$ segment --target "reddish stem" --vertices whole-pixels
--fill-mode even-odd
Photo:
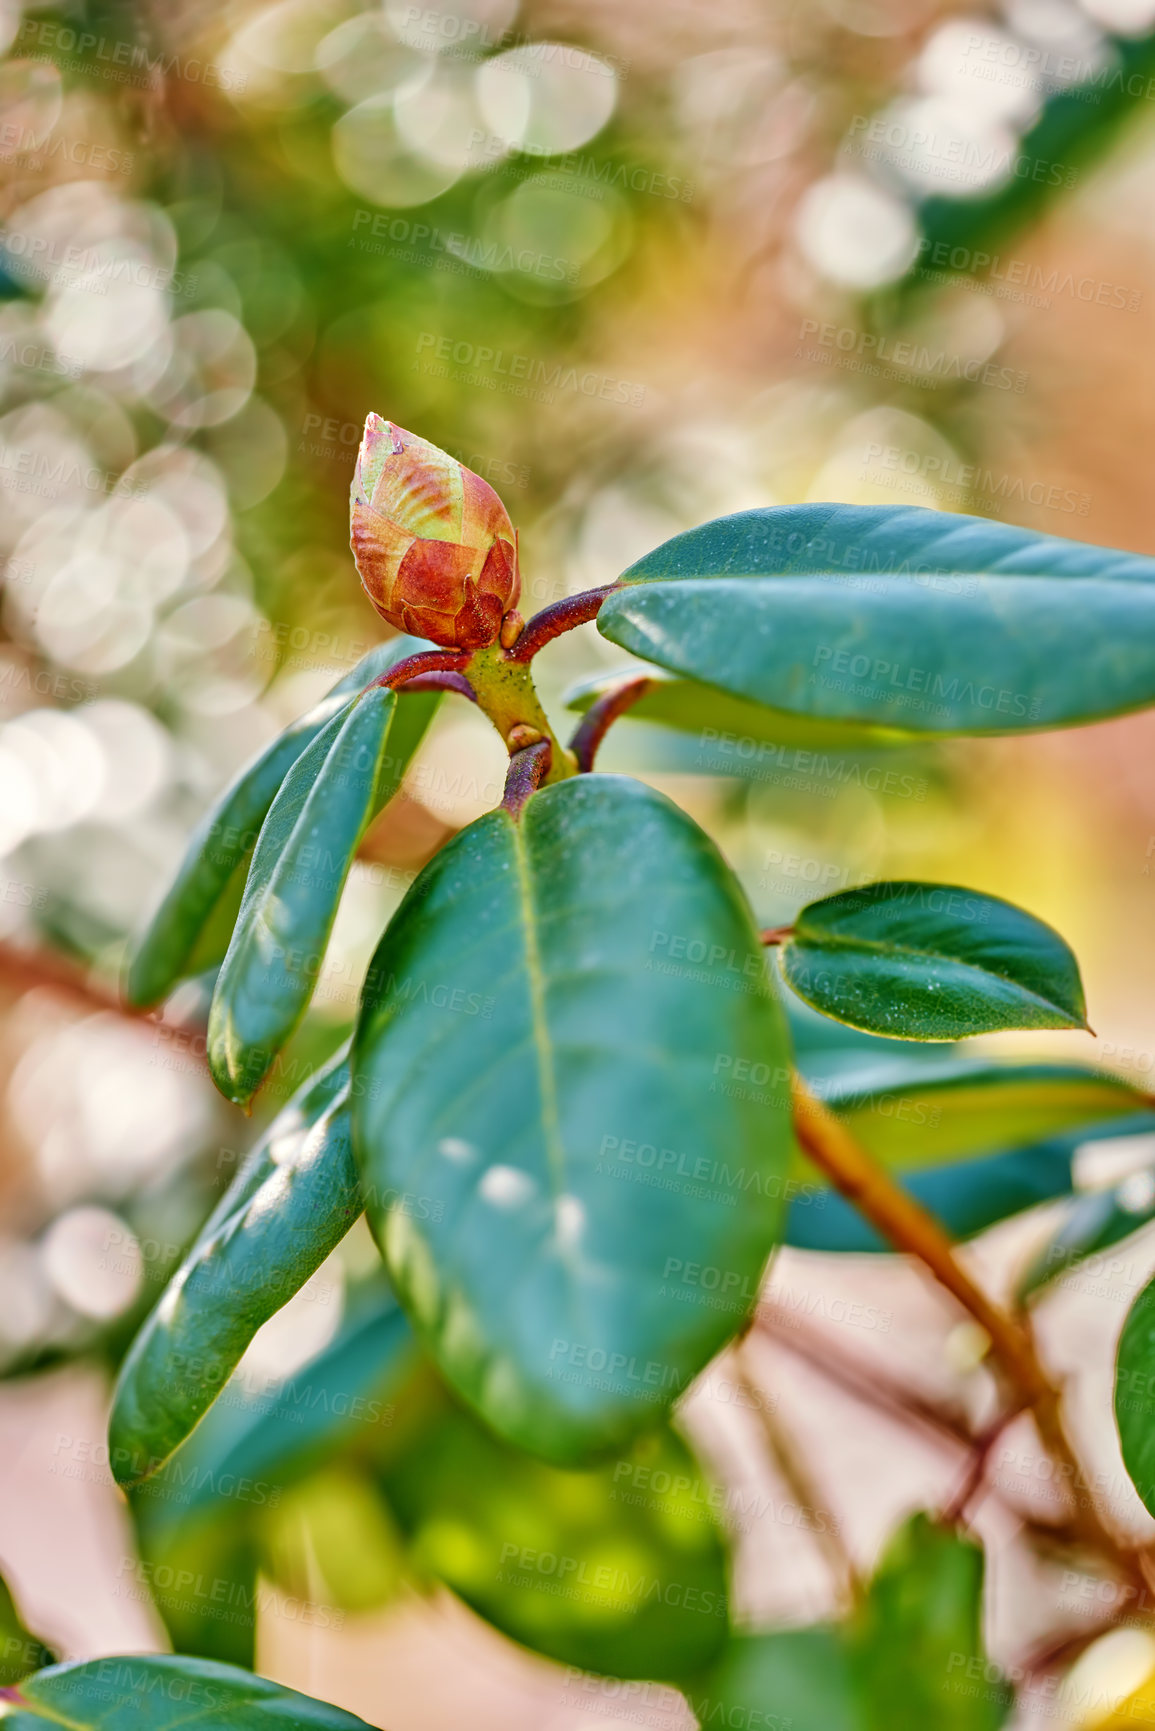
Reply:
[[[552,760],[552,745],[549,739],[543,739],[516,752],[511,757],[501,806],[515,818],[519,818],[526,803],[549,771]]]
[[[650,689],[655,682],[650,676],[641,675],[627,680],[596,699],[576,729],[570,742],[570,748],[577,760],[579,773],[587,773],[592,770],[596,753],[611,725]]]
[[[791,937],[794,929],[792,924],[762,930],[759,935],[762,945],[768,947],[780,945]]]
[[[477,695],[469,681],[464,674],[453,670],[423,672],[406,681],[400,689],[406,692],[415,692],[437,690],[451,690],[459,693],[476,704]]]
[[[430,672],[463,671],[468,665],[471,658],[470,652],[450,649],[437,649],[429,651],[419,652],[402,660],[369,684],[365,689],[380,687],[395,690],[417,676]]]
[[[544,645],[563,633],[595,618],[604,599],[620,585],[615,584],[564,598],[544,608],[529,621],[511,649],[506,652],[506,659],[515,662],[529,662]]]

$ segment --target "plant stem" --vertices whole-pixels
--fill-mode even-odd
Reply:
[[[544,645],[563,633],[595,618],[605,598],[620,585],[612,584],[601,588],[566,597],[542,609],[530,620],[507,653],[509,659],[520,662],[529,662]]]
[[[1085,1476],[1063,1429],[1060,1394],[1041,1367],[1030,1333],[982,1292],[956,1259],[951,1240],[938,1221],[898,1184],[857,1142],[840,1120],[795,1077],[793,1087],[795,1131],[805,1152],[849,1201],[899,1250],[917,1257],[986,1332],[993,1356],[1016,1391],[1019,1409],[1031,1409],[1044,1445],[1067,1470],[1076,1511],[1071,1525],[1084,1539],[1109,1555],[1116,1566],[1130,1574],[1134,1568],[1089,1498],[1082,1504],[1078,1491],[1086,1486]]]
[[[501,806],[517,820],[531,795],[539,788],[548,773],[552,751],[550,739],[543,739],[514,753],[511,758]]]
[[[821,1504],[819,1488],[813,1480],[803,1455],[776,1416],[768,1407],[750,1365],[750,1349],[747,1341],[738,1351],[739,1379],[757,1416],[768,1453],[802,1514],[821,1515],[830,1517],[816,1522],[811,1530],[833,1576],[838,1598],[852,1605],[860,1592],[860,1579],[843,1537],[837,1516]]]
[[[766,947],[772,947],[782,944],[792,935],[794,928],[792,924],[763,929],[759,935],[761,944]]]
[[[365,689],[371,689],[375,686],[396,689],[419,675],[431,672],[448,671],[462,672],[470,665],[470,652],[450,649],[435,649],[427,651],[421,651],[403,659],[370,683]]]
[[[572,736],[569,746],[577,761],[579,774],[592,771],[597,751],[610,727],[617,719],[650,690],[655,682],[650,676],[641,675],[626,680],[603,694],[594,701]]]
[[[509,738],[514,728],[531,728],[537,736],[550,742],[552,748],[549,766],[542,785],[550,784],[576,774],[576,760],[557,738],[539,700],[528,662],[514,659],[513,655],[496,644],[474,653],[469,663],[469,678],[479,706],[493,723],[511,752],[517,749],[517,741]]]

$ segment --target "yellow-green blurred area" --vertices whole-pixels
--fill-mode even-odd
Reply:
[[[970,512],[1081,540],[1155,553],[1150,473],[1155,394],[1155,5],[1149,0],[1010,0],[988,9],[920,0],[445,0],[439,5],[308,0],[41,6],[0,0],[0,1370],[0,1562],[29,1628],[68,1656],[162,1648],[188,1623],[188,1591],[156,1584],[102,1456],[109,1372],[255,1132],[207,1081],[200,988],[179,992],[159,1023],[122,1012],[116,986],[127,947],[173,871],[191,827],[232,773],[384,636],[348,554],[348,486],[368,410],[442,445],[499,490],[520,533],[524,612],[613,578],[680,529],[746,507],[828,500]],[[623,721],[600,763],[651,778],[708,827],[740,874],[760,923],[778,926],[810,899],[878,877],[938,878],[1005,896],[1055,924],[1080,956],[1095,1035],[1001,1036],[978,1049],[1100,1062],[1149,1090],[1155,1083],[1155,720],[1143,716],[1050,735],[849,752],[706,726],[696,735]],[[693,1722],[672,1690],[623,1695],[523,1652],[421,1576],[437,1570],[482,1614],[506,1537],[499,1503],[395,1514],[366,1449],[302,1482],[255,1534],[262,1589],[241,1618],[265,1671],[393,1727],[671,1727]],[[311,1013],[257,1118],[344,1035],[381,926],[439,842],[501,799],[505,748],[470,705],[449,696],[409,778],[355,865]],[[949,1498],[959,1459],[860,1410],[767,1338],[764,1369],[863,1568],[908,1507]],[[904,1266],[785,1253],[771,1290],[822,1298],[817,1319],[844,1352],[895,1367],[979,1417],[989,1390],[953,1314]],[[1109,1429],[1107,1367],[1127,1304],[1155,1261],[1145,1235],[1040,1306],[1040,1333],[1055,1366],[1074,1375],[1081,1437],[1117,1522],[1150,1538]],[[1061,1574],[1011,1510],[1048,1496],[1015,1429],[1001,1471],[1016,1495],[986,1510],[997,1575],[991,1641],[1004,1662],[1055,1627],[1092,1634],[1101,1604]],[[828,1556],[783,1483],[765,1481],[737,1544],[732,1589],[738,1620],[811,1621],[832,1609]],[[278,1386],[332,1339],[376,1252],[357,1231],[250,1349],[249,1383]],[[689,1406],[697,1444],[724,1480],[755,1474],[757,1420],[716,1378]],[[569,730],[561,694],[626,659],[589,626],[549,648],[538,665],[547,706]],[[1038,1240],[1047,1215],[989,1233],[972,1254],[997,1284]],[[577,1487],[548,1501],[522,1552],[561,1551],[584,1518]],[[1110,1691],[1143,1690],[1153,1654],[1131,1644],[1081,1720],[1090,1725]],[[557,1606],[522,1586],[515,1628],[551,1646]],[[428,1464],[450,1482],[457,1440],[448,1420]],[[596,1632],[629,1607],[612,1596],[582,1610]],[[1112,1147],[1112,1179],[1150,1156],[1138,1143]],[[633,1519],[638,1554],[668,1507]],[[846,1324],[852,1294],[888,1326]],[[403,1502],[421,1462],[390,1466]],[[220,1652],[237,1649],[225,1591]]]

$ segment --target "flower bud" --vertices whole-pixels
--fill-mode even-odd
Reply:
[[[488,483],[435,446],[371,413],[367,418],[351,490],[351,544],[362,585],[379,613],[393,626],[443,646],[472,650],[492,644],[498,637],[503,616],[517,601],[520,586],[516,535],[505,507]]]

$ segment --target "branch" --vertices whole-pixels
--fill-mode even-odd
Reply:
[[[577,760],[579,773],[589,773],[593,768],[596,753],[611,725],[651,689],[655,681],[647,675],[641,675],[626,680],[595,700],[575,731],[570,742],[570,748]]]
[[[517,820],[531,795],[537,790],[549,770],[552,758],[552,745],[549,739],[542,739],[513,753],[511,757],[501,806]]]
[[[604,599],[620,585],[614,584],[564,598],[539,611],[526,625],[505,655],[508,660],[518,662],[530,661],[544,645],[563,633],[595,618]]]
[[[747,1343],[738,1352],[739,1379],[757,1415],[768,1453],[790,1492],[801,1513],[831,1515],[830,1521],[814,1522],[813,1536],[833,1576],[838,1598],[852,1605],[859,1596],[861,1584],[857,1569],[845,1543],[837,1517],[819,1502],[819,1489],[811,1477],[808,1465],[783,1426],[761,1397],[761,1390],[749,1367],[749,1347]]]
[[[477,694],[464,673],[453,670],[433,670],[414,675],[406,680],[398,689],[404,692],[418,692],[436,690],[451,690],[457,692],[473,702],[477,703]]]
[[[90,970],[66,957],[41,950],[27,949],[6,941],[0,941],[0,986],[24,991],[39,987],[50,989],[81,1004],[90,1010],[112,1012],[137,1021],[154,1020],[151,1011],[136,1009],[122,1002],[116,990],[94,978]]]
[[[416,653],[403,659],[370,683],[365,690],[377,687],[396,689],[415,677],[426,673],[450,671],[463,672],[471,658],[470,652],[446,649],[435,649]]]
[[[834,1185],[899,1251],[916,1256],[986,1332],[993,1356],[1016,1391],[1019,1410],[1031,1409],[1045,1447],[1069,1470],[1076,1512],[1072,1524],[1085,1540],[1109,1554],[1117,1566],[1130,1573],[1134,1570],[1090,1499],[1087,1481],[1062,1425],[1060,1395],[1040,1365],[1030,1333],[986,1296],[956,1260],[951,1240],[938,1221],[862,1148],[842,1123],[796,1076],[793,1087],[795,1130],[803,1149]],[[1078,1499],[1079,1488],[1088,1489],[1087,1506]]]

